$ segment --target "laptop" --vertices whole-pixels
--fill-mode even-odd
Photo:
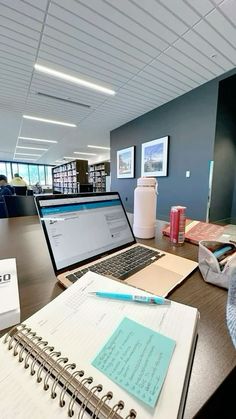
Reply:
[[[86,193],[64,195],[50,195],[46,196],[40,195],[35,198],[37,208],[45,236],[56,277],[64,287],[68,287],[78,280],[86,271],[90,270],[145,290],[158,295],[166,296],[179,284],[198,266],[196,262],[138,243],[135,238],[120,197],[118,192]]]

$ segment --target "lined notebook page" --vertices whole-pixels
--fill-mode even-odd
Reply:
[[[42,383],[36,383],[36,376],[31,376],[29,369],[24,369],[23,365],[18,363],[18,357],[13,357],[12,351],[8,351],[7,345],[3,345],[0,341],[0,369],[1,373],[0,378],[0,419],[64,419],[68,418],[66,408],[60,408],[58,404],[58,398],[51,400],[49,390],[44,392]],[[83,419],[91,419],[91,416],[85,414]]]
[[[115,394],[111,405],[122,399],[125,403],[125,408],[122,414],[125,418],[131,408],[136,410],[140,419],[156,418],[155,419],[177,418],[183,388],[188,367],[189,358],[196,333],[198,314],[196,309],[173,302],[168,306],[154,306],[120,301],[108,300],[88,295],[92,291],[103,290],[115,292],[132,293],[139,295],[151,295],[122,283],[114,281],[91,272],[89,272],[76,283],[25,322],[29,326],[45,339],[64,355],[68,357],[70,362],[75,362],[78,369],[84,369],[87,376],[93,376],[95,384],[103,384],[104,392],[111,391]],[[127,317],[171,338],[176,341],[176,347],[171,361],[166,379],[159,398],[155,408],[150,408],[133,396],[129,394],[118,385],[92,366],[91,362],[104,344],[124,317]],[[52,414],[44,417],[53,417],[54,412],[49,405],[58,404],[55,400],[50,401],[47,394],[46,402]],[[40,405],[42,400],[40,391],[45,395],[40,384],[37,385],[40,390],[36,392]],[[18,363],[15,367],[15,373],[22,374],[22,367]],[[12,354],[8,352],[8,364],[12,363]],[[61,410],[66,413],[64,409],[58,409],[61,416]]]

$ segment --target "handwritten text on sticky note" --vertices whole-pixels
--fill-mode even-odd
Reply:
[[[167,372],[175,346],[175,341],[125,317],[105,345],[93,360],[92,365],[98,369],[129,392],[150,406],[154,407],[158,398],[167,373]]]

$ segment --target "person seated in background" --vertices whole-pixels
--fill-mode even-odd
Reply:
[[[13,195],[14,193],[14,189],[10,184],[9,186],[7,178],[5,175],[1,175],[0,173],[0,201],[2,196],[3,197],[5,195]]]
[[[25,187],[29,186],[27,184],[18,173],[15,173],[13,178],[10,183],[13,186],[27,186]]]

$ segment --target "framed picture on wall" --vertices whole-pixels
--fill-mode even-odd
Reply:
[[[120,150],[117,151],[117,178],[133,178],[134,176],[134,146],[131,146],[131,147]]]
[[[147,142],[142,144],[141,170],[141,176],[148,176],[152,177],[167,176],[168,156],[168,147],[169,137],[167,136]]]

